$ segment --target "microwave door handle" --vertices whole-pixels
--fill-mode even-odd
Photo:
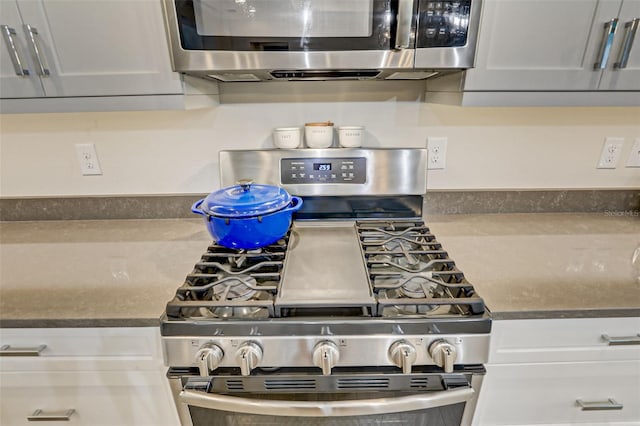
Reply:
[[[409,48],[411,33],[411,27],[413,15],[413,0],[398,0],[398,12],[396,17],[397,25],[396,30],[395,49],[405,49]]]
[[[391,398],[337,401],[295,401],[256,399],[207,393],[198,391],[186,390],[181,391],[179,395],[179,402],[202,408],[248,414],[299,417],[327,417],[372,415],[421,410],[451,405],[468,401],[473,397],[475,391],[471,388],[460,388],[458,389]]]

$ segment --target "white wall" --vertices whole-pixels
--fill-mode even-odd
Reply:
[[[337,125],[362,124],[368,129],[368,147],[424,147],[427,136],[445,136],[449,138],[446,170],[429,171],[429,188],[443,190],[474,189],[640,188],[640,168],[624,168],[634,138],[640,138],[640,108],[477,108],[446,106],[391,99],[381,102],[323,102],[225,103],[215,108],[187,111],[0,115],[0,195],[4,197],[134,194],[163,194],[206,193],[218,187],[217,153],[220,149],[263,148],[271,147],[270,131],[272,127],[300,125],[307,121],[333,120]],[[614,170],[597,170],[596,165],[605,136],[625,137],[625,143],[620,166]],[[87,142],[95,143],[103,172],[102,176],[81,176],[73,144]]]

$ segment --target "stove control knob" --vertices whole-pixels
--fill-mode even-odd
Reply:
[[[242,376],[249,376],[254,368],[258,365],[262,358],[263,354],[262,348],[258,344],[254,342],[247,342],[242,344],[239,348],[236,353],[236,360],[240,366]]]
[[[321,368],[323,375],[330,375],[333,367],[338,363],[340,354],[337,345],[330,341],[322,341],[315,345],[313,352],[313,359],[314,365]]]
[[[457,352],[455,346],[443,339],[437,339],[430,344],[428,350],[430,355],[438,366],[442,367],[447,374],[453,372],[455,360],[456,360]]]
[[[416,360],[416,349],[409,342],[400,339],[391,345],[388,352],[388,356],[395,365],[401,368],[404,374],[410,374],[412,367]]]
[[[199,371],[200,376],[209,376],[210,371],[215,370],[220,364],[224,356],[223,350],[217,345],[211,342],[203,344],[196,354],[196,361]]]

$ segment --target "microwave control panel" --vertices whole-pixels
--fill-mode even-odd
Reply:
[[[283,158],[281,161],[281,184],[307,184],[330,183],[339,183],[362,184],[366,183],[366,158],[362,157],[349,157],[345,158]]]
[[[418,48],[438,47],[461,47],[466,45],[472,0],[440,1],[420,0],[417,45]]]

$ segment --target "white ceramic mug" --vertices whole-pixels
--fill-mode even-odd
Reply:
[[[300,127],[285,127],[281,128],[275,128],[272,133],[274,144],[277,148],[284,149],[294,149],[300,147],[302,139],[302,133]]]
[[[340,146],[347,148],[353,148],[360,147],[363,145],[365,134],[365,128],[362,126],[340,126],[338,129],[339,142]]]
[[[306,145],[310,148],[315,148],[319,149],[332,147],[333,141],[333,122],[317,122],[313,123],[305,123],[305,137]]]

